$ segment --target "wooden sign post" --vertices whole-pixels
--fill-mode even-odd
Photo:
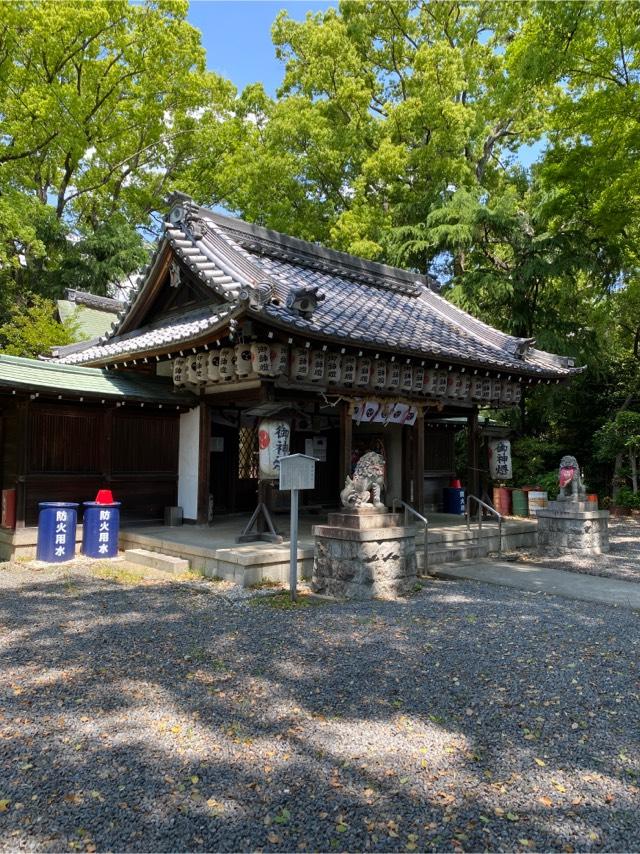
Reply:
[[[290,590],[292,602],[296,600],[297,592],[297,561],[298,537],[299,489],[313,489],[315,485],[315,468],[316,458],[305,454],[299,453],[282,457],[279,461],[279,489],[291,491],[290,546]]]

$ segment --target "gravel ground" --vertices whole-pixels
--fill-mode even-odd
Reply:
[[[467,582],[431,581],[409,602],[322,603],[285,611],[276,597],[237,601],[218,585],[162,582],[123,584],[85,572],[36,572],[5,565],[0,576],[0,850],[114,850],[118,851],[477,850],[640,851],[639,613]]]
[[[609,523],[610,553],[601,555],[585,556],[569,553],[556,557],[542,556],[534,552],[518,552],[518,559],[533,562],[537,564],[578,573],[607,577],[632,582],[640,583],[640,522],[630,519],[621,520],[611,517]]]

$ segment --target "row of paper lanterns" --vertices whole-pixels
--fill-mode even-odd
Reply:
[[[249,344],[244,343],[173,360],[173,382],[177,386],[223,383],[250,378],[288,376],[293,382],[374,390],[402,392],[428,396],[475,400],[497,403],[518,403],[521,397],[521,387],[519,383],[501,379],[493,379],[456,371],[450,371],[406,364],[393,360],[359,357],[314,349],[253,342]]]

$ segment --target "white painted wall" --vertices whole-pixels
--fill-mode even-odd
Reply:
[[[179,434],[178,500],[178,505],[182,507],[184,518],[195,521],[197,517],[198,484],[199,443],[200,417],[199,408],[196,407],[180,415]]]

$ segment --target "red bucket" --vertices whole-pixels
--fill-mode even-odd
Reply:
[[[462,488],[461,485],[461,480],[458,478],[452,478],[449,484],[449,488],[459,489]]]
[[[113,495],[111,490],[105,489],[100,489],[97,494],[95,500],[96,504],[110,504],[114,503]]]

